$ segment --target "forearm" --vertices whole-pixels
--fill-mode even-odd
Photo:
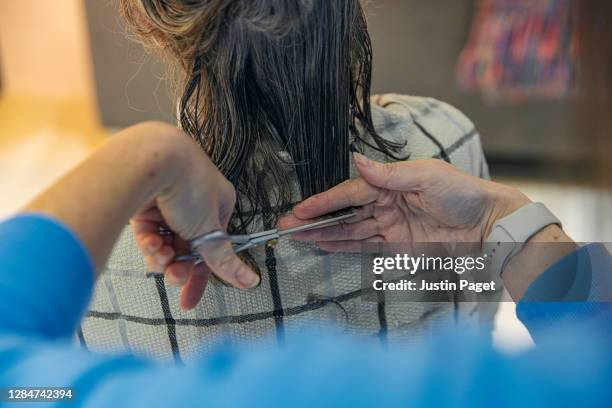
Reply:
[[[141,206],[151,201],[155,193],[169,186],[180,170],[180,151],[174,146],[181,141],[177,131],[168,125],[152,124],[142,124],[112,138],[85,161],[45,191],[25,207],[24,211],[46,213],[64,222],[77,234],[88,249],[98,270],[103,266],[118,235],[129,219]],[[142,137],[148,138],[144,144]]]

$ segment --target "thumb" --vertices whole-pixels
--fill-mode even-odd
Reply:
[[[360,174],[365,181],[374,186],[390,190],[399,191],[408,191],[417,190],[423,183],[426,172],[424,168],[425,164],[418,161],[407,162],[407,161],[385,164],[371,160],[359,153],[355,153],[354,158],[357,168]]]
[[[200,246],[198,251],[207,265],[215,275],[227,283],[235,287],[242,288],[253,288],[259,284],[259,276],[238,258],[230,242],[226,240],[212,240]]]

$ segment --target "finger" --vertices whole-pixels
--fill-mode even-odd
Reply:
[[[296,233],[292,235],[293,239],[301,241],[318,241],[316,242],[327,241],[356,240],[363,240],[379,234],[380,232],[380,222],[373,218],[369,218],[358,223],[344,224],[344,223],[328,227]]]
[[[362,252],[364,244],[371,243],[385,242],[384,237],[380,236],[375,236],[363,240],[355,241],[345,240],[347,241],[335,241],[317,242],[318,247],[324,251],[329,252]]]
[[[188,281],[182,288],[180,294],[180,305],[183,310],[189,310],[194,308],[198,304],[202,297],[211,274],[211,270],[203,263],[192,265]]]
[[[168,257],[158,252],[153,255],[145,257],[145,262],[147,265],[147,272],[151,272],[164,273],[170,261],[166,261],[167,258]],[[172,260],[172,258],[169,259]]]
[[[162,271],[166,269],[174,259],[175,253],[174,249],[170,246],[164,245],[161,249],[154,254],[153,257],[156,263],[160,266]]]
[[[152,256],[160,250],[164,244],[163,238],[157,234],[141,234],[135,237],[137,244],[142,253],[146,256]]]
[[[426,183],[426,178],[431,175],[436,168],[445,162],[438,160],[423,160],[407,161],[384,164],[369,159],[363,155],[355,153],[354,157],[357,169],[363,178],[369,183],[375,186],[391,190],[400,191],[412,191],[421,189]]]
[[[316,217],[331,213],[331,212],[349,207],[366,205],[376,200],[379,195],[379,189],[369,184],[363,178],[357,178],[342,183],[325,192],[313,196],[299,204],[294,208],[293,213],[297,218],[303,219],[307,219]]]
[[[137,244],[142,253],[146,256],[152,255],[161,249],[164,242],[162,238],[159,234],[158,223],[149,221],[140,221],[132,220],[131,225],[135,238]]]
[[[369,204],[354,209],[353,212],[355,215],[342,221],[343,223],[348,224],[352,224],[357,223],[372,217],[374,214],[374,204]],[[308,220],[309,219],[305,220],[295,217],[292,213],[281,218],[278,222],[277,228],[283,230],[300,226],[307,225],[313,222],[312,219]]]
[[[180,287],[187,283],[193,264],[192,260],[187,262],[173,262],[165,269],[166,281],[173,286]],[[191,250],[188,242],[178,237],[174,240],[173,244],[175,255],[182,255],[189,254]]]
[[[171,261],[171,262],[165,270],[166,280],[172,286],[180,287],[186,284],[194,264],[194,261],[176,262]],[[190,243],[180,237],[176,237],[173,241],[174,256],[189,254],[191,251]]]
[[[214,274],[224,281],[233,286],[241,288],[251,288],[259,285],[259,276],[241,261],[235,253],[231,244],[226,240],[211,241],[201,246],[198,251]]]
[[[158,272],[160,273],[165,272],[166,269],[174,259],[175,253],[173,248],[169,246],[162,246],[158,252],[157,250],[154,254],[145,257],[145,261],[147,265],[147,272]]]
[[[164,269],[162,269],[160,265],[158,265],[154,257],[152,256],[147,256],[146,258],[145,256],[146,269],[147,273],[163,273]]]
[[[345,223],[350,224],[357,223],[361,221],[365,220],[373,216],[375,211],[375,203],[370,204],[366,205],[353,209],[354,216],[342,221]]]
[[[283,230],[309,224],[313,222],[312,220],[297,218],[294,214],[290,214],[280,218],[277,224],[278,228]]]
[[[169,285],[177,287],[181,287],[187,283],[193,263],[194,262],[189,261],[184,262],[174,262],[167,266],[165,270],[165,280]]]

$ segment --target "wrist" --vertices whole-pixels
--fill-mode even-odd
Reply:
[[[493,225],[499,220],[507,216],[526,205],[532,202],[527,196],[515,188],[494,182],[488,182],[492,184],[488,190],[490,208],[488,215],[487,220],[483,229],[482,241],[484,242],[491,233]]]
[[[183,135],[176,127],[160,122],[147,122],[127,129],[120,144],[122,149],[128,150],[126,156],[130,158],[131,164],[139,175],[144,196],[147,200],[151,200],[176,184],[185,171],[188,161],[188,152],[192,141]]]

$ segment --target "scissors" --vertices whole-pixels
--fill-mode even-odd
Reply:
[[[175,256],[174,262],[193,261],[197,264],[204,262],[201,256],[197,253],[197,249],[204,244],[211,241],[220,240],[227,240],[231,242],[235,253],[241,252],[251,248],[265,244],[291,234],[304,231],[318,229],[339,224],[348,219],[356,215],[353,211],[346,214],[283,230],[273,229],[250,234],[232,235],[220,230],[216,230],[202,235],[190,241],[191,254]],[[145,276],[150,277],[164,274],[157,272],[150,272]]]

